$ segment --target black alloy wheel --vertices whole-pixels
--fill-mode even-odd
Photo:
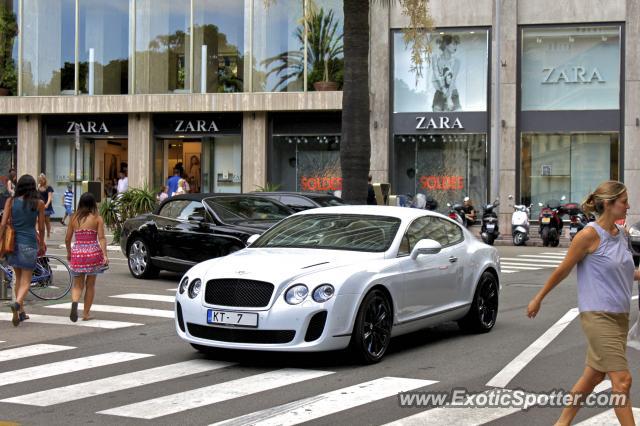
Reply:
[[[484,272],[478,282],[470,310],[465,317],[458,322],[459,326],[464,330],[476,333],[484,333],[488,332],[494,327],[497,318],[499,301],[499,293],[498,282],[495,276],[489,272]]]
[[[353,353],[359,361],[365,364],[371,364],[379,362],[383,357],[389,346],[393,321],[390,301],[384,292],[375,288],[365,296],[358,311],[353,332],[350,346]]]

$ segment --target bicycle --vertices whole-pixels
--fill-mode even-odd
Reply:
[[[37,257],[36,266],[33,272],[31,283],[29,290],[34,296],[42,300],[57,300],[62,298],[70,292],[73,280],[71,271],[67,263],[61,258],[57,256],[47,255]],[[7,288],[15,289],[15,273],[14,268],[4,262],[0,263],[0,271]]]

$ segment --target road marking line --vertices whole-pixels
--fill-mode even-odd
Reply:
[[[228,362],[220,362],[204,360],[193,360],[174,364],[161,366],[153,368],[82,383],[61,387],[5,399],[0,402],[12,403],[45,407],[124,390],[205,372],[228,367],[235,364]]]
[[[173,292],[175,293],[177,290],[176,288],[169,288],[171,289],[166,289],[166,291]]]
[[[526,266],[521,264],[501,263],[501,267],[506,265],[507,269],[521,270],[540,270],[544,268]]]
[[[46,364],[7,372],[0,373],[0,386],[2,386],[65,374],[94,368],[154,356],[149,354],[132,353],[124,352],[111,352],[102,354],[63,361]]]
[[[564,258],[566,256],[566,252],[564,253],[546,252],[541,253],[539,254]]]
[[[210,426],[246,425],[247,424],[264,426],[271,425],[278,425],[283,426],[294,425],[313,420],[396,395],[400,392],[410,391],[437,383],[437,381],[390,377],[385,377],[375,380],[344,388],[293,402],[224,421],[216,423]]]
[[[557,261],[561,261],[564,260],[557,257],[558,256],[543,255],[518,255],[519,258],[526,259],[537,259],[546,260]]]
[[[75,323],[71,322],[68,317],[55,316],[31,314],[30,312],[28,322],[58,325],[62,325],[110,329],[115,329],[145,325],[140,323],[94,319],[89,321],[79,321]],[[12,313],[0,313],[0,321],[10,321],[12,318]]]
[[[122,314],[142,316],[146,316],[166,318],[174,318],[174,310],[165,310],[133,307],[106,305],[99,305],[93,304],[90,311],[97,312],[102,312]],[[61,309],[65,309],[67,310],[71,308],[71,303],[59,304],[46,306],[46,308]],[[83,310],[83,303],[78,303],[78,310]]]
[[[34,356],[53,353],[67,350],[76,349],[76,347],[45,344],[35,344],[29,346],[19,347],[0,351],[0,362],[24,358]]]
[[[332,374],[334,372],[300,369],[281,369],[213,385],[123,406],[98,412],[98,414],[103,414],[142,419],[153,419],[225,401],[266,391]]]
[[[522,370],[549,344],[580,314],[577,308],[572,308],[552,326],[535,341],[525,349],[514,359],[508,364],[485,385],[489,386],[503,388],[507,386],[512,379]]]
[[[512,270],[501,270],[502,273],[509,274],[518,272],[520,271]]]
[[[383,426],[419,426],[431,424],[450,425],[480,426],[507,416],[521,411],[521,408],[481,407],[483,408],[471,407],[458,407],[454,404],[447,404],[447,406],[435,408],[389,423]],[[492,394],[496,390],[491,390],[482,393],[487,394]],[[506,390],[500,390],[504,393],[511,392]]]
[[[515,258],[511,258],[501,257],[500,260],[501,262],[504,261],[526,262],[534,264],[539,264],[549,266],[557,266],[562,262],[556,262],[548,260],[544,260],[526,259],[517,257]]]
[[[608,380],[604,380],[599,384],[595,387],[592,393],[596,394],[611,389],[612,385],[611,381],[607,379]]]
[[[132,293],[128,294],[113,295],[109,297],[113,298],[128,299],[135,300],[154,301],[171,303],[175,303],[175,296],[171,296],[151,294],[141,294]]]
[[[613,408],[602,413],[597,415],[577,424],[577,426],[597,426],[614,425],[619,424]],[[640,418],[640,408],[632,408],[633,416],[636,418]]]

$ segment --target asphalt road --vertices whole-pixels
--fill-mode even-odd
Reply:
[[[98,281],[95,317],[106,322],[93,327],[65,322],[69,310],[52,307],[69,299],[47,304],[30,299],[27,312],[41,316],[40,323],[30,320],[14,329],[5,313],[0,322],[0,421],[39,425],[112,424],[141,425],[208,425],[233,419],[229,424],[295,424],[306,422],[319,425],[448,424],[553,424],[560,412],[559,408],[520,409],[400,407],[397,391],[449,391],[460,387],[475,395],[493,389],[522,389],[530,394],[570,388],[583,370],[586,349],[579,322],[572,310],[576,306],[575,273],[551,294],[534,321],[524,316],[527,303],[562,257],[564,249],[499,247],[505,268],[497,325],[489,334],[471,335],[462,333],[453,322],[394,339],[386,358],[379,364],[364,367],[352,363],[342,352],[301,355],[227,351],[205,357],[177,338],[172,320],[167,317],[172,308],[170,300],[179,276],[164,273],[155,281],[137,281],[130,276],[121,253],[113,251],[110,271]],[[576,422],[601,420],[603,425],[611,422],[605,418],[593,417],[609,410],[595,407],[581,411]],[[632,373],[638,371],[640,353],[630,348],[628,354]],[[640,408],[640,386],[633,387],[632,399]],[[530,348],[538,340],[539,352]],[[60,324],[47,323],[53,316]],[[634,304],[633,321],[638,313]]]

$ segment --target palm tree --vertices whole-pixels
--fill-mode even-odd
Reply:
[[[403,15],[409,17],[409,25],[405,28],[403,37],[406,45],[411,45],[412,53],[413,70],[418,78],[422,76],[423,64],[428,61],[430,53],[429,32],[433,27],[429,11],[428,0],[343,0],[344,20],[344,76],[342,106],[342,137],[340,145],[340,160],[343,183],[342,198],[353,204],[366,204],[367,186],[371,152],[370,131],[369,62],[370,29],[369,24],[370,4],[377,2],[387,7],[396,2],[401,6]],[[265,4],[270,5],[278,0],[264,0]]]

